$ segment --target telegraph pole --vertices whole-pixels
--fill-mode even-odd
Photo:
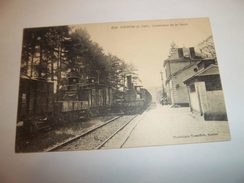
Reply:
[[[164,84],[163,73],[161,70],[160,74],[161,74],[162,88],[162,94],[164,97],[165,91]]]

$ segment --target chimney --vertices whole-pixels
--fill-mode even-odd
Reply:
[[[195,59],[196,57],[195,51],[194,47],[190,47],[189,49],[190,57],[191,59]]]
[[[132,78],[130,74],[128,77],[127,75],[127,86],[128,90],[131,90],[133,87]]]
[[[179,58],[183,58],[184,56],[183,52],[183,48],[178,48],[178,56]]]

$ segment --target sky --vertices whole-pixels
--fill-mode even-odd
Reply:
[[[105,53],[110,53],[122,59],[128,63],[132,63],[138,70],[139,77],[142,81],[142,85],[146,88],[158,87],[162,86],[160,72],[163,71],[163,61],[168,58],[171,43],[174,42],[179,47],[190,47],[195,46],[212,34],[208,18],[195,18],[193,19],[158,20],[144,21],[116,22],[114,23],[102,23],[79,25],[78,26],[86,29],[91,36],[91,39],[96,42],[104,49]]]

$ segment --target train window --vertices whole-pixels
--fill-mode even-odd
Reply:
[[[95,96],[95,91],[96,93],[95,89],[92,89],[92,95]]]
[[[80,100],[83,101],[88,101],[89,99],[89,92],[87,91],[81,91],[79,95]]]
[[[22,98],[22,103],[26,103],[26,94],[24,93],[22,93],[21,100]]]
[[[26,97],[27,97],[25,93],[22,93],[21,98],[21,109],[24,109],[22,110],[26,109],[27,102]]]

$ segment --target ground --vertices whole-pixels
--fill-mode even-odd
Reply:
[[[114,117],[114,115],[109,115],[111,116],[106,116],[96,117],[92,119],[85,121],[77,122],[68,122],[51,129],[50,131],[36,133],[29,137],[26,137],[20,136],[16,138],[16,146],[15,151],[18,152],[41,152],[53,147],[54,146],[68,139],[85,132],[100,125],[101,124]]]
[[[159,104],[153,104],[151,108],[143,113],[137,125],[133,130],[130,135],[123,147],[136,147],[149,146],[170,144],[185,143],[192,143],[213,141],[217,141],[226,140],[230,139],[229,130],[227,121],[206,121],[198,115],[191,112],[189,107],[179,108],[172,108],[169,106],[163,106]]]
[[[172,108],[171,106],[163,106],[159,104],[153,103],[148,109],[141,114],[139,114],[126,126],[108,141],[101,149],[140,147],[172,144],[192,143],[218,141],[230,139],[229,130],[227,121],[206,121],[200,116],[191,112],[189,107]],[[65,141],[66,140],[80,134],[84,133],[90,129],[95,128],[101,124],[114,117],[114,115],[111,116],[97,117],[85,122],[72,122],[66,123],[47,132],[38,134],[28,139],[17,139],[16,144],[16,152],[32,152],[45,151],[50,148]]]

